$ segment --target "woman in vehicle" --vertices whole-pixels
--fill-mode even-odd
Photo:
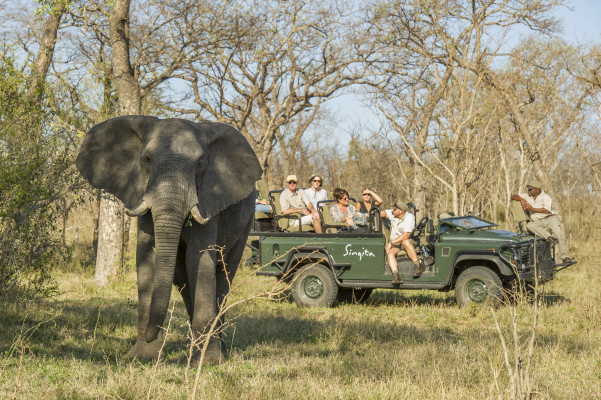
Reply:
[[[333,193],[336,203],[330,207],[330,212],[335,223],[336,222],[343,222],[347,224],[350,230],[356,229],[366,226],[366,217],[356,212],[355,208],[349,205],[349,192],[341,188],[336,188]]]
[[[363,189],[361,196],[361,200],[355,204],[355,210],[359,213],[363,214],[366,221],[369,221],[370,212],[373,206],[378,207],[382,204],[382,200],[380,196],[373,191],[368,187]]]

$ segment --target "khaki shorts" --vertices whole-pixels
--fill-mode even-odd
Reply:
[[[300,220],[302,225],[313,225],[313,218],[312,214],[308,214],[310,215],[306,215],[302,216]],[[298,226],[298,219],[291,219],[290,222],[290,226]]]

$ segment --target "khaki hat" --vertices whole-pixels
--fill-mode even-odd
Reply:
[[[400,209],[404,211],[406,211],[408,210],[408,206],[407,203],[399,201],[398,201],[393,204],[393,205],[396,209]]]
[[[541,188],[541,183],[538,179],[534,178],[527,180],[527,184],[524,186],[529,189],[536,188]]]
[[[295,175],[288,175],[285,181],[287,183],[291,181],[299,182],[298,181],[297,176]]]

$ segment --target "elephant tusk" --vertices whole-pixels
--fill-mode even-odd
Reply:
[[[142,202],[135,210],[127,210],[126,208],[126,214],[132,217],[137,217],[141,216],[145,214],[149,211],[150,208],[144,199]]]
[[[198,207],[196,204],[191,210],[191,214],[195,221],[202,225],[206,225],[209,221],[211,219],[207,218],[203,218],[199,211]]]

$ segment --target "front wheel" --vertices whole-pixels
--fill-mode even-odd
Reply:
[[[292,287],[292,296],[299,307],[329,307],[333,305],[338,292],[338,287],[331,271],[325,265],[313,263],[315,264],[309,264],[299,269],[294,276]]]
[[[489,305],[494,307],[500,304],[502,297],[502,282],[496,273],[487,267],[479,266],[471,267],[462,272],[459,276],[456,283],[455,292],[457,301],[460,307],[465,307],[474,304],[480,306],[485,306]]]

